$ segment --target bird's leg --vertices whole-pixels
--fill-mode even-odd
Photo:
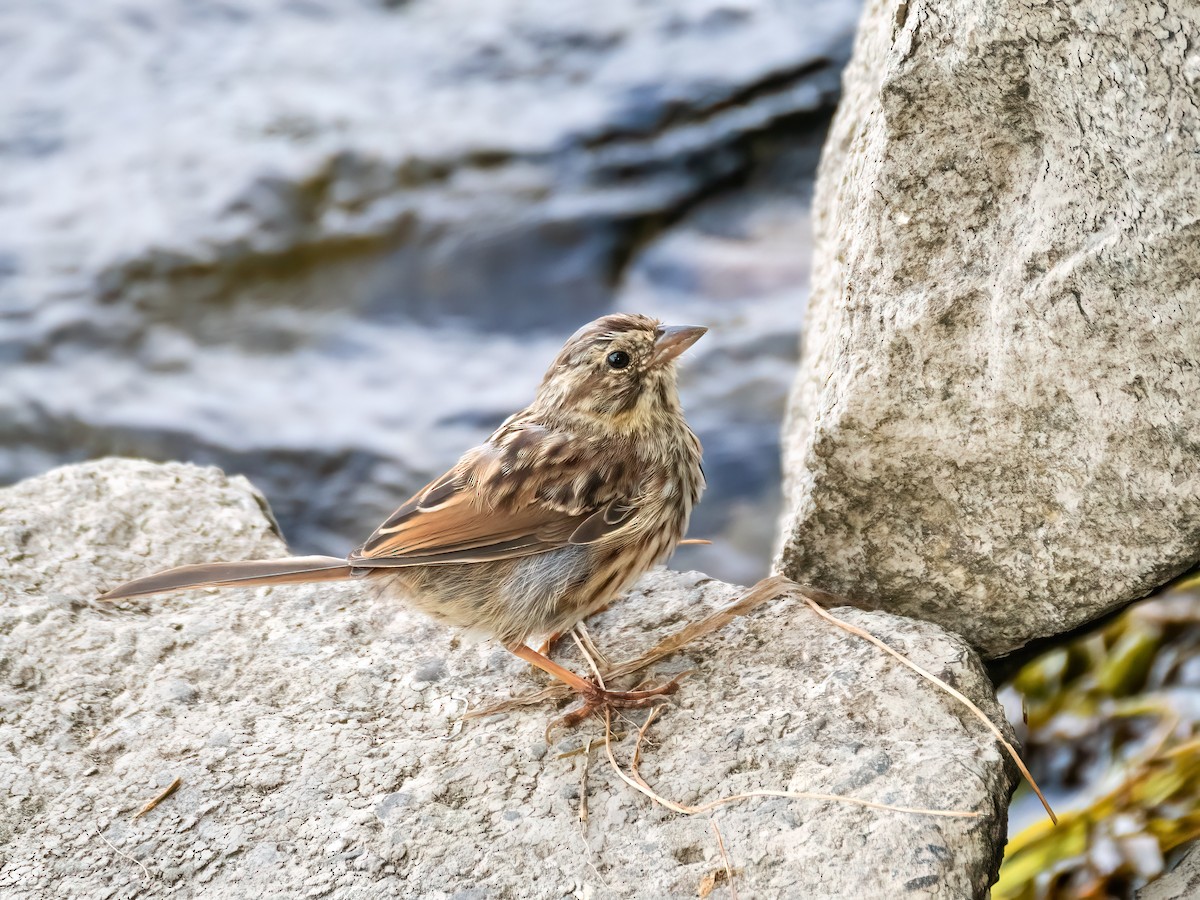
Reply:
[[[578,724],[591,715],[606,708],[642,708],[653,704],[661,697],[675,693],[678,689],[678,683],[685,673],[658,687],[639,691],[621,691],[609,690],[566,669],[527,645],[520,643],[507,646],[510,652],[553,677],[565,683],[582,696],[583,705],[550,724],[547,733],[556,725],[570,727]]]
[[[538,653],[544,656],[549,656],[554,644],[562,637],[563,633],[556,631],[546,636],[543,642],[539,648]]]

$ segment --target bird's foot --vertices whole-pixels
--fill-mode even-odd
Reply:
[[[690,670],[678,674],[669,681],[656,687],[629,691],[609,690],[593,682],[587,682],[588,688],[578,690],[582,701],[581,705],[549,723],[545,733],[547,744],[553,731],[559,728],[571,728],[580,724],[593,715],[602,714],[607,710],[645,708],[662,702],[662,698],[676,693],[679,688],[679,683],[686,675],[690,674]]]

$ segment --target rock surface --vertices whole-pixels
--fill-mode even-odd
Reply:
[[[694,896],[703,879],[724,868],[709,821],[669,813],[619,781],[594,748],[586,781],[581,782],[584,753],[561,758],[602,734],[596,721],[545,745],[546,707],[460,723],[462,711],[537,684],[528,670],[490,643],[472,646],[357,585],[205,592],[111,607],[91,600],[97,590],[161,565],[285,552],[255,490],[212,469],[110,460],[64,468],[0,491],[0,674],[0,892],[30,897],[163,895],[246,896]],[[693,668],[673,707],[653,725],[641,772],[663,795],[690,804],[750,789],[827,791],[896,804],[980,810],[979,819],[934,818],[825,802],[772,799],[727,806],[715,814],[742,894],[822,897],[983,896],[998,863],[1013,772],[988,734],[954,702],[866,643],[816,622],[798,600],[781,597],[657,665],[657,677]],[[599,645],[630,656],[741,592],[700,575],[659,572],[591,624]],[[934,626],[885,614],[846,610],[847,617],[891,642],[974,698],[997,722],[1003,719],[978,660],[962,641]],[[177,777],[180,790],[140,819],[133,813]],[[620,761],[630,759],[632,737],[614,747]],[[580,795],[587,796],[588,821],[580,822]]]
[[[1188,3],[1120,4],[1096,0],[1063,5],[975,0],[938,4],[875,0],[865,14],[818,180],[812,296],[787,433],[787,514],[779,570],[849,597],[880,597],[888,610],[943,624],[992,657],[1071,628],[1146,594],[1200,559],[1200,280],[1200,157],[1200,51],[1184,36],[1200,32],[1200,7]]]
[[[1193,900],[1200,895],[1200,843],[1190,850],[1172,871],[1143,888],[1137,894],[1137,900]]]
[[[749,583],[758,580],[768,568],[777,533],[781,504],[780,427],[792,382],[809,276],[810,256],[797,250],[809,244],[812,176],[816,169],[823,129],[804,137],[764,140],[753,176],[736,189],[700,203],[672,227],[651,241],[632,259],[618,294],[616,308],[638,310],[666,321],[698,322],[709,326],[709,333],[682,359],[681,386],[689,422],[702,439],[708,488],[692,520],[692,534],[714,540],[713,546],[683,546],[675,562],[679,568],[697,568],[727,581]]]
[[[419,3],[256,0],[231,7],[178,0],[96,0],[5,5],[0,14],[5,89],[0,96],[0,363],[7,371],[0,397],[0,483],[71,461],[108,454],[212,463],[250,475],[271,499],[290,540],[306,551],[342,552],[408,494],[434,478],[528,398],[562,340],[580,325],[617,305],[618,286],[646,243],[704,198],[763,174],[763,136],[803,140],[823,131],[856,20],[858,0],[779,4],[765,0],[614,0],[601,4],[538,0],[445,0]],[[711,300],[674,307],[689,321],[738,326],[727,346],[704,342],[704,397],[706,420],[697,423],[711,452],[713,495],[697,523],[711,538],[737,509],[777,495],[779,393],[790,381],[803,297],[754,295],[764,275],[725,267],[723,286],[659,266],[657,274]],[[769,539],[760,538],[752,565],[722,565],[728,577],[759,578],[769,558]],[[730,222],[726,244],[755,243]],[[708,570],[714,550],[691,551]]]

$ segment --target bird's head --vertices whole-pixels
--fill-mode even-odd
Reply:
[[[534,404],[543,413],[585,418],[618,431],[628,431],[651,425],[665,413],[679,413],[676,383],[676,359],[708,330],[698,326],[665,326],[648,316],[633,314],[613,314],[593,321],[576,332],[566,343],[545,375]]]

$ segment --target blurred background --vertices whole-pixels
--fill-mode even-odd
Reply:
[[[711,331],[684,359],[681,395],[703,443],[710,486],[690,532],[714,544],[681,549],[672,566],[749,584],[767,573],[780,508],[779,431],[808,293],[812,181],[859,11],[858,0],[606,0],[602,3],[494,0],[208,0],[29,0],[0,8],[0,484],[68,462],[114,454],[212,464],[247,476],[265,492],[294,551],[341,554],[361,541],[391,510],[528,401],[559,344],[582,323],[612,310],[641,311],[673,323],[710,325]],[[1162,741],[1166,724],[1200,720],[1200,600],[1192,584],[1028,665],[1003,694],[1035,774],[1067,816],[1067,827],[1048,831],[1034,800],[1018,797],[1000,897],[1125,896],[1200,830],[1200,746]]]
[[[858,15],[856,0],[776,2],[456,2],[100,0],[86,4],[38,0],[0,14],[0,366],[0,481],[10,482],[65,462],[112,454],[212,464],[247,476],[265,492],[294,551],[341,554],[359,543],[388,513],[529,400],[558,347],[578,326],[608,311],[640,311],[674,323],[709,325],[712,333],[685,357],[681,395],[703,443],[710,486],[691,531],[715,544],[682,549],[675,564],[743,584],[766,574],[779,510],[779,429],[806,299],[812,178]]]

